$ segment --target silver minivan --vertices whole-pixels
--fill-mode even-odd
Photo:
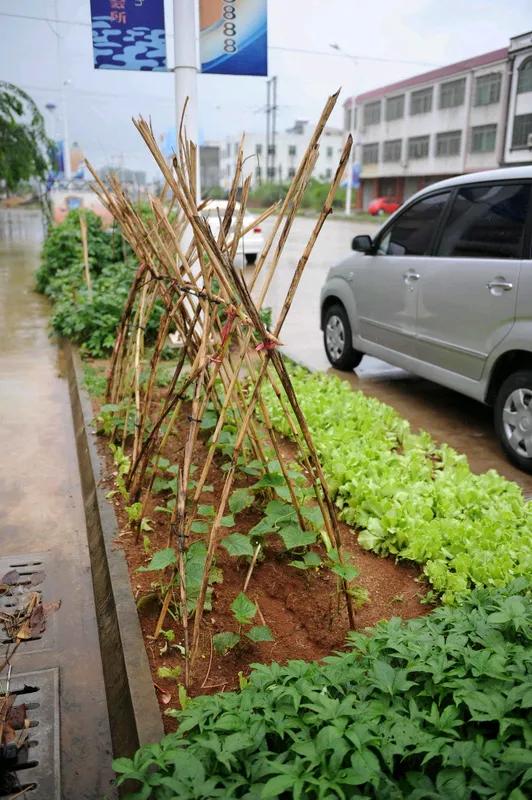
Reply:
[[[532,473],[532,166],[480,172],[434,183],[414,196],[389,219],[374,238],[356,235],[352,243],[354,253],[329,271],[321,296],[321,325],[327,357],[335,369],[352,370],[366,353],[375,356],[493,406],[496,432],[510,460]]]

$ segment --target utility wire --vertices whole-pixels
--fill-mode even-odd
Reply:
[[[353,54],[344,54],[337,52],[331,52],[319,50],[270,45],[267,49],[272,50],[331,57],[348,57],[354,60],[362,60],[388,63],[407,64],[421,66],[428,66],[437,67],[442,65],[431,62],[420,61]],[[16,14],[8,12],[0,12],[0,16],[40,21],[51,23],[91,27],[91,23],[77,20],[52,19],[43,16]],[[171,38],[171,34],[167,34],[167,38]]]
[[[319,50],[278,46],[271,45],[267,49],[299,53],[313,55],[317,55],[340,58],[339,57],[355,60],[367,60],[391,63],[398,63],[422,66],[428,66],[437,67],[442,65],[433,62],[429,62],[413,60],[408,60],[362,55],[347,53],[341,51],[331,52]]]

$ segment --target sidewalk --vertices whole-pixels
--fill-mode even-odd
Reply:
[[[46,301],[31,291],[43,232],[38,212],[12,211],[0,215],[0,563],[4,568],[7,556],[17,556],[17,561],[42,561],[46,579],[42,585],[44,602],[62,600],[61,608],[49,621],[41,641],[23,643],[13,657],[13,674],[58,668],[61,794],[50,795],[49,783],[43,778],[42,786],[26,793],[28,800],[95,800],[112,796],[111,742],[98,638],[83,507],[67,383],[60,375],[57,347],[48,339],[48,311]],[[39,764],[33,769],[38,785],[39,774],[51,771],[51,764]],[[48,734],[46,725],[35,728],[37,738]],[[44,716],[52,709],[41,709]]]

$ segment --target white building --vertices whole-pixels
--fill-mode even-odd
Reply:
[[[361,164],[361,190],[358,194],[358,206],[366,209],[370,201],[378,196],[391,195],[402,201],[427,184],[446,177],[506,165],[532,162],[532,33],[511,38],[509,47],[487,53],[364,93],[347,101],[345,105],[345,126],[349,128],[353,105],[355,113],[355,157]]]
[[[249,157],[244,166],[244,175],[253,174],[252,187],[267,182],[284,183],[292,178],[309,142],[313,129],[306,120],[297,120],[292,128],[276,133],[275,146],[270,145],[269,159],[267,159],[265,137],[265,133],[246,133],[244,143],[244,156]],[[321,138],[319,155],[312,175],[320,181],[329,182],[335,173],[345,140],[346,135],[341,129],[326,127]],[[229,190],[234,173],[237,154],[241,137],[227,137],[221,145],[220,167],[222,187]]]
[[[505,139],[504,139],[502,164],[510,166],[518,164],[531,163],[532,159],[532,33],[528,33],[511,38],[508,50],[508,71],[510,76],[508,96],[506,102],[507,107]]]

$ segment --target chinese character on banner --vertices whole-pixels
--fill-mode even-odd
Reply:
[[[267,76],[268,72],[267,67],[267,0],[223,0],[200,0],[200,53],[202,73]]]
[[[142,71],[166,71],[166,49],[164,15],[164,0],[152,0],[141,2],[137,0],[90,0],[91,8],[94,66],[97,69],[137,70]]]
[[[120,24],[125,25],[127,21],[127,17],[125,12],[121,11],[111,11],[110,16],[111,21],[115,21]]]

